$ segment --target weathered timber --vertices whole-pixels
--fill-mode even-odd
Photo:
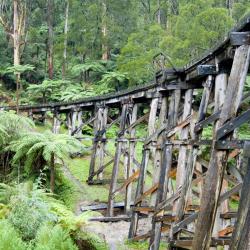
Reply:
[[[118,173],[120,160],[121,157],[122,143],[123,142],[119,141],[117,143],[115,156],[114,159],[114,163],[112,173],[112,179],[110,185],[109,195],[108,202],[107,216],[112,217],[113,215],[113,210],[114,198],[113,194],[116,189]],[[118,137],[122,137],[123,136],[126,125],[128,111],[129,105],[128,103],[125,103],[122,107],[121,119],[120,124],[120,132],[118,133]]]
[[[249,240],[250,224],[250,191],[249,193],[250,185],[250,144],[248,141],[245,145],[244,149],[245,167],[245,175],[242,188],[239,206],[237,220],[234,231],[233,230],[232,241],[230,246],[230,250],[235,250],[240,249],[245,250],[249,249],[250,239]]]
[[[134,158],[136,157],[135,153],[136,147],[136,142],[134,141],[129,141],[128,150],[128,159],[127,166],[123,166],[125,167],[127,171],[126,176],[127,181],[123,184],[126,189],[125,198],[126,209],[126,213],[130,213],[130,205],[132,198],[132,184],[134,180],[138,178],[139,174],[139,170],[136,171],[136,166],[134,162]],[[134,124],[135,124],[136,120],[137,120],[138,108],[138,104],[134,104],[132,110],[131,114],[129,118],[129,125]],[[131,138],[135,138],[136,136],[136,131],[135,126],[132,126],[129,133],[129,137]],[[134,173],[138,172],[137,173],[137,174]]]
[[[147,169],[150,155],[150,150],[152,150],[153,149],[149,147],[144,145],[142,160],[139,178],[138,179],[135,197],[135,200],[142,196],[144,192],[144,187]],[[150,107],[150,111],[148,129],[148,135],[149,137],[153,134],[155,133],[155,127],[157,111],[158,107],[159,97],[157,97],[152,99]],[[138,221],[139,217],[138,212],[134,211],[132,213],[132,217],[128,236],[130,239],[135,237],[138,224]],[[140,207],[140,201],[139,203],[135,205]]]
[[[157,205],[167,198],[167,194],[169,183],[169,173],[171,168],[172,162],[172,152],[173,148],[172,144],[167,145],[165,144],[163,149],[163,153],[161,165],[161,169],[159,182],[159,186],[157,191],[156,202],[155,206],[157,207]],[[177,122],[177,116],[179,108],[180,102],[181,93],[177,90],[172,93],[170,102],[169,107],[167,119],[168,119],[168,128],[171,128],[176,126]],[[156,222],[152,219],[152,233],[150,239],[150,249],[155,250],[159,249],[160,239],[161,234],[162,222]],[[161,215],[163,214],[158,214]]]
[[[208,249],[210,245],[211,237],[218,204],[218,200],[221,188],[222,182],[225,166],[225,161],[228,155],[226,151],[220,151],[213,148],[212,149],[210,162],[202,193],[201,204],[201,211],[197,220],[195,234],[193,242],[193,250]],[[241,100],[244,82],[245,82],[247,71],[248,71],[250,55],[250,46],[244,45],[236,49],[234,59],[226,93],[226,98],[222,108],[221,114],[217,124],[218,128],[225,124],[231,117],[235,117],[238,108]]]

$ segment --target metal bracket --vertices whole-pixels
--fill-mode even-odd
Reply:
[[[250,45],[250,32],[231,32],[230,37],[230,41],[231,45],[236,46],[246,45]]]
[[[200,76],[212,75],[216,75],[218,73],[217,70],[216,66],[214,65],[201,65],[197,66],[197,74]]]

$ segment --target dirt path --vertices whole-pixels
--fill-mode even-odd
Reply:
[[[91,222],[83,228],[86,230],[97,235],[101,238],[105,240],[111,250],[128,250],[132,249],[128,247],[123,243],[127,240],[130,223],[125,221],[121,221],[112,223],[96,222]],[[78,201],[76,205],[76,209],[75,213],[78,214],[82,213],[81,208],[82,206],[86,206],[91,205],[96,203],[88,198],[92,197],[88,192],[88,191],[84,184],[81,183],[79,179],[74,176],[65,164],[62,168],[63,173],[73,184],[80,193],[82,198]],[[138,233],[146,233],[149,229],[150,222],[145,220],[140,220],[140,228],[144,228],[143,232]]]

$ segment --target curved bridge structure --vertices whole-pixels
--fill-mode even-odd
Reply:
[[[87,123],[93,128],[94,134],[88,182],[90,184],[109,183],[110,188],[107,209],[107,221],[122,219],[114,216],[114,205],[118,194],[122,195],[124,203],[124,215],[130,222],[129,238],[134,240],[149,239],[149,249],[157,250],[162,238],[167,239],[171,249],[190,249],[199,250],[219,246],[228,246],[232,249],[249,249],[250,235],[250,142],[238,137],[238,128],[250,121],[250,109],[246,109],[249,105],[250,93],[245,91],[244,85],[249,71],[250,51],[250,16],[231,31],[226,39],[200,59],[193,62],[181,69],[164,69],[156,73],[154,82],[121,92],[65,103],[51,103],[43,105],[24,105],[19,108],[21,112],[27,112],[29,116],[44,115],[49,111],[53,112],[54,122],[53,131],[58,134],[61,121],[61,114],[67,114],[67,124],[70,134],[80,137],[82,129]],[[109,140],[107,132],[115,123],[120,127],[115,140],[115,155],[109,152],[107,145]],[[147,124],[148,128],[143,137],[138,136],[137,129],[141,123]],[[152,228],[146,232],[140,220],[149,220]],[[231,200],[237,200],[239,204],[237,210],[231,210]],[[112,175],[107,179],[106,169],[112,167]],[[10,110],[16,107],[1,107],[1,110]],[[142,157],[137,153],[142,149]]]

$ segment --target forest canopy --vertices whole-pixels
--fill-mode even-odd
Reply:
[[[182,67],[192,59],[197,57],[216,44],[219,40],[223,39],[229,30],[242,18],[250,12],[250,4],[248,0],[153,0],[138,1],[124,0],[120,1],[112,0],[16,0],[0,0],[0,53],[1,103],[11,103],[10,94],[6,95],[6,91],[17,89],[17,94],[11,99],[23,103],[37,103],[53,101],[67,101],[74,100],[89,96],[104,94],[126,88],[130,86],[146,83],[151,80],[157,68],[154,63],[155,54],[163,54],[168,60],[164,61],[162,66],[171,67]]]

